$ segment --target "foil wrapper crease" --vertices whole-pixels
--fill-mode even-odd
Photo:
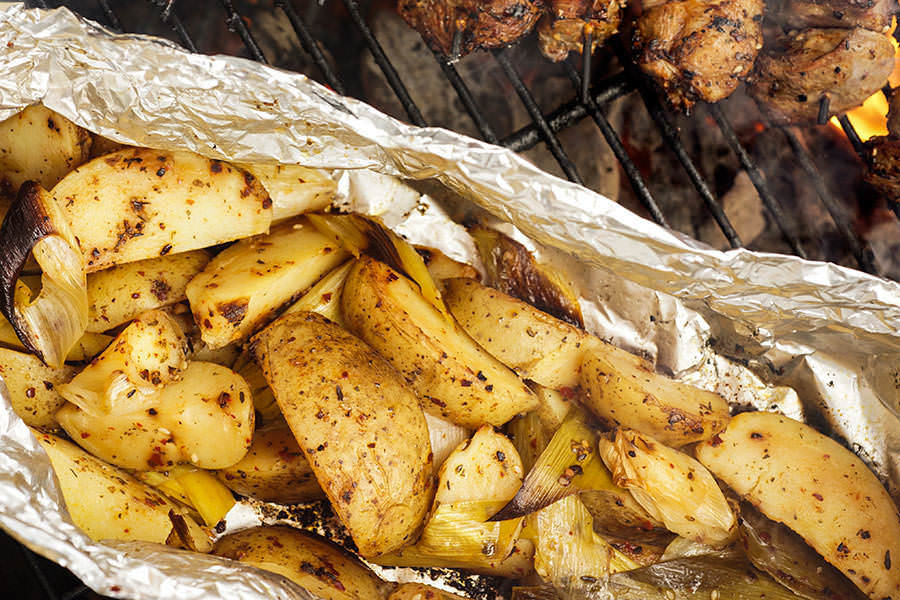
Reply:
[[[0,119],[6,119],[30,104],[41,102],[86,129],[123,143],[165,149],[185,149],[228,161],[293,163],[335,171],[340,206],[379,217],[413,242],[434,247],[480,268],[472,242],[458,222],[473,216],[514,236],[563,273],[580,295],[587,328],[603,338],[654,359],[661,370],[724,395],[736,407],[778,411],[819,425],[856,451],[886,483],[895,500],[900,499],[900,284],[834,265],[741,249],[720,252],[642,219],[601,195],[543,172],[513,152],[441,129],[408,126],[357,100],[342,97],[303,76],[232,57],[195,55],[152,37],[113,34],[62,9],[41,12],[15,6],[1,13]],[[46,455],[14,412],[3,389],[0,395],[0,526],[33,550],[69,568],[89,586],[103,594],[140,600],[179,598],[310,599],[314,598],[283,578],[209,556],[195,555],[147,543],[93,543],[70,522]],[[240,504],[240,518],[228,520],[230,529],[266,520]]]

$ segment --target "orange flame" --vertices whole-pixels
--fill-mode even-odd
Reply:
[[[850,121],[863,141],[875,136],[888,135],[887,124],[888,102],[883,93],[878,91],[867,99],[863,105],[846,113]],[[895,67],[889,78],[889,83],[892,88],[900,85],[900,45],[893,36],[894,30],[897,26],[896,18],[892,25],[890,39],[895,48]],[[840,125],[836,117],[832,117],[829,123],[841,130]]]

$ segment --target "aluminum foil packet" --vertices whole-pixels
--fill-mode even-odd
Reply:
[[[438,128],[417,128],[388,117],[362,102],[338,95],[304,77],[234,57],[193,55],[167,42],[145,36],[113,34],[62,9],[42,12],[15,6],[0,14],[0,120],[40,101],[86,129],[123,143],[165,149],[186,149],[223,160],[293,163],[335,171],[341,206],[378,216],[412,242],[436,247],[454,258],[478,264],[473,244],[458,221],[474,217],[514,236],[569,279],[579,295],[589,331],[652,359],[662,371],[725,395],[735,409],[778,410],[828,431],[859,454],[887,484],[895,500],[900,499],[900,284],[834,265],[738,249],[722,253],[642,219],[601,195],[543,172],[513,152]],[[0,392],[0,527],[33,550],[69,568],[89,586],[106,595],[136,599],[203,598],[256,599],[308,599],[313,597],[283,578],[212,557],[141,543],[93,543],[70,522],[46,456]],[[269,520],[261,509],[245,502],[227,515],[228,530]]]

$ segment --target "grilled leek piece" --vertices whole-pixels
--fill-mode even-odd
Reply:
[[[5,348],[0,348],[0,375],[7,390],[14,412],[28,425],[32,427],[54,429],[58,426],[56,413],[66,402],[58,393],[55,387],[69,380],[75,372],[74,367],[66,366],[58,368],[48,367],[33,355]]]

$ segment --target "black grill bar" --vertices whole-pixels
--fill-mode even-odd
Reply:
[[[633,91],[633,87],[623,72],[600,81],[592,89],[592,93],[595,103],[599,106],[625,95]],[[588,115],[587,108],[581,103],[576,100],[565,104],[548,115],[546,119],[552,131],[557,132],[570,126]],[[501,144],[517,152],[529,149],[542,141],[541,135],[536,125],[530,124],[520,129],[501,140]]]
[[[456,91],[460,100],[476,126],[484,140],[493,144],[498,144],[498,139],[496,134],[488,121],[482,112],[478,107],[470,90],[461,77],[450,59],[442,56],[438,53],[433,53],[444,74]]]
[[[58,600],[59,596],[54,590],[46,575],[38,562],[36,555],[30,550],[21,544],[20,548],[26,560],[34,573],[37,580],[40,586],[48,598],[52,600]]]
[[[512,64],[506,50],[493,51],[494,57],[500,65],[534,122],[551,152],[568,178],[572,181],[583,185],[583,182],[574,164],[569,158],[555,134],[550,127],[540,108]]]
[[[587,106],[590,101],[590,87],[592,72],[592,57],[593,33],[591,28],[587,27],[583,36],[582,55],[581,93],[580,96],[581,102]],[[576,88],[580,87],[576,83]]]
[[[808,258],[796,233],[796,225],[784,212],[780,203],[774,196],[769,188],[764,175],[740,142],[733,128],[718,104],[708,104],[707,107],[717,124],[726,142],[737,156],[742,166],[747,173],[776,225],[795,254],[803,258]]]
[[[732,248],[744,246],[724,211],[714,196],[680,140],[678,133],[651,84],[643,74],[639,72],[636,66],[625,52],[620,39],[614,39],[613,44],[619,58],[634,82],[646,108],[651,117],[657,125],[668,147],[673,151],[685,170],[698,193],[710,211]]]
[[[801,167],[812,182],[819,196],[861,268],[868,273],[877,274],[870,252],[858,237],[849,223],[842,208],[825,185],[809,153],[796,134],[792,127],[783,127],[782,129]]]
[[[111,28],[112,29],[117,32],[123,32],[124,30],[120,21],[117,16],[109,5],[108,0],[97,0],[100,7],[108,21]]]
[[[270,64],[241,16],[234,7],[232,0],[220,0],[226,12],[226,22],[230,30],[238,33],[244,44],[250,52],[253,59],[264,64]]]
[[[859,136],[848,116],[845,114],[841,114],[838,118],[840,124],[845,134],[857,153],[862,159],[865,164],[868,161],[865,150],[864,143]]]
[[[600,109],[591,93],[583,91],[582,103],[595,122],[616,157],[620,163],[636,195],[656,222],[665,227],[669,226],[662,212],[652,196],[637,167],[627,153],[620,139]],[[584,81],[580,76],[577,69],[568,61],[563,61],[564,66],[575,88],[584,90]],[[590,71],[586,68],[585,73]]]
[[[297,13],[290,0],[275,0],[275,6],[280,7],[287,17],[304,50],[310,55],[322,74],[327,84],[338,94],[345,95],[345,88],[342,82],[324,56],[318,43],[312,36],[304,22]]]
[[[412,99],[394,67],[387,57],[379,43],[361,15],[357,0],[342,0],[355,24],[363,36],[366,43],[376,62],[413,123],[418,126],[425,127],[426,123],[419,109]]]

